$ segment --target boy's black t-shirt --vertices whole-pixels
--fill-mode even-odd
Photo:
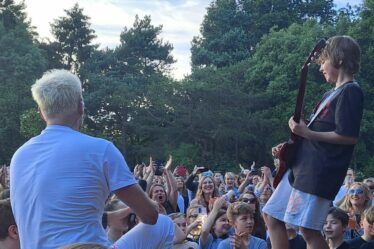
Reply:
[[[359,248],[361,249],[374,249],[374,240],[373,242],[369,242],[364,244]]]
[[[360,249],[362,245],[366,244],[368,242],[366,241],[361,237],[357,237],[357,238],[350,240],[347,241],[348,245],[349,243],[350,249]]]
[[[350,245],[346,242],[344,241],[340,246],[335,249],[351,249]]]
[[[350,145],[334,144],[303,139],[299,146],[296,158],[294,162],[291,166],[291,172],[289,176],[290,183],[295,189],[321,197],[330,200],[334,199],[344,179],[353,153],[354,145]],[[358,138],[363,111],[363,92],[357,83],[350,82],[341,86],[340,93],[328,103],[326,105],[314,121],[309,128],[314,131],[323,132],[329,132],[333,131],[340,135]],[[326,98],[333,90],[324,94],[322,100]]]

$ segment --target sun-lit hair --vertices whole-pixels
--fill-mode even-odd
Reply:
[[[225,177],[229,177],[235,179],[235,174],[232,172],[226,172],[224,177],[227,178]]]
[[[362,216],[362,220],[365,219],[366,219],[366,220],[369,224],[373,225],[374,221],[374,206],[371,206],[371,207],[365,210]]]
[[[326,45],[321,54],[318,60],[320,64],[325,60],[329,59],[332,65],[336,68],[342,67],[345,71],[354,74],[358,72],[360,68],[360,61],[361,53],[360,48],[358,44],[352,37],[348,36],[335,36],[327,39]]]
[[[191,204],[188,208],[186,214],[187,222],[189,222],[188,219],[191,218],[192,214],[193,211],[196,210],[200,209],[201,208],[205,208],[201,205],[195,204],[196,205]]]
[[[185,214],[183,213],[172,213],[168,215],[172,220],[174,220],[178,218],[182,218],[180,217],[185,218],[186,218]]]
[[[249,204],[242,202],[234,202],[228,207],[227,212],[227,216],[230,221],[231,222],[235,221],[236,218],[240,215],[252,215],[253,218],[254,212],[252,208],[251,208]]]
[[[359,182],[356,182],[352,183],[349,189],[358,188],[362,188],[364,191],[365,202],[363,208],[364,210],[370,207],[371,205],[371,195],[370,191],[368,187],[365,183]],[[350,201],[348,190],[346,194],[341,203],[338,202],[337,205],[339,205],[340,208],[347,212],[352,209],[352,204]]]
[[[53,118],[57,116],[71,114],[77,110],[79,101],[82,101],[82,91],[81,82],[77,76],[66,70],[59,70],[55,69],[53,70],[47,71],[44,75],[33,84],[31,88],[33,98],[37,103],[39,107],[42,111],[46,118]]]

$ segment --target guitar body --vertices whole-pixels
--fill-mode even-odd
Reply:
[[[279,157],[279,166],[276,174],[273,181],[273,188],[276,188],[281,180],[283,176],[289,168],[290,166],[294,161],[295,160],[300,139],[296,139],[294,140],[290,138],[287,142],[283,144],[279,152],[278,159]]]
[[[286,143],[284,143],[281,147],[279,151],[276,156],[280,159],[280,164],[273,182],[273,188],[276,188],[285,173],[295,159],[297,151],[301,138],[292,132],[290,138]],[[309,55],[302,68],[299,86],[299,89],[297,97],[295,110],[293,116],[293,120],[297,123],[299,123],[303,112],[304,96],[306,85],[308,71],[308,67],[311,62],[317,55],[326,45],[326,41],[323,39],[318,42]]]

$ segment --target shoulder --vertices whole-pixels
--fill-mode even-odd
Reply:
[[[161,214],[159,214],[158,217],[157,224],[159,224],[163,229],[167,228],[171,230],[174,230],[174,223],[171,219],[171,218],[165,215]]]
[[[350,240],[345,241],[350,245],[352,246],[354,245],[358,245],[364,242],[366,242],[360,237],[355,238]]]
[[[266,241],[260,238],[253,236],[251,236],[250,241],[251,244],[255,244],[260,246],[265,246],[265,249],[267,245]],[[259,247],[261,248],[263,247]]]
[[[198,199],[194,198],[192,201],[191,199],[190,206],[197,205],[199,204]]]
[[[231,249],[230,240],[229,238],[226,239],[221,241],[218,246],[217,248],[220,249]]]
[[[358,83],[354,82],[352,83],[348,83],[343,86],[342,87],[342,91],[343,95],[346,94],[352,94],[356,95],[363,96],[363,92],[361,88]]]
[[[374,247],[374,240],[373,242],[369,242],[361,246],[360,249],[373,249]]]

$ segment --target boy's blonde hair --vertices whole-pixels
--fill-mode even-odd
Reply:
[[[242,202],[235,202],[231,204],[227,210],[227,216],[230,222],[232,222],[240,215],[249,215],[253,216],[254,215],[254,211],[253,210],[250,206],[249,204]]]
[[[374,221],[374,206],[371,206],[371,207],[367,209],[363,212],[362,219],[366,219],[369,224],[373,225]]]
[[[347,72],[353,74],[358,73],[360,66],[360,62],[361,52],[360,48],[358,44],[352,37],[348,36],[335,36],[327,39],[326,45],[321,54],[319,58],[319,62],[321,63],[325,60],[329,59],[331,63],[334,67],[338,69],[341,67]]]

